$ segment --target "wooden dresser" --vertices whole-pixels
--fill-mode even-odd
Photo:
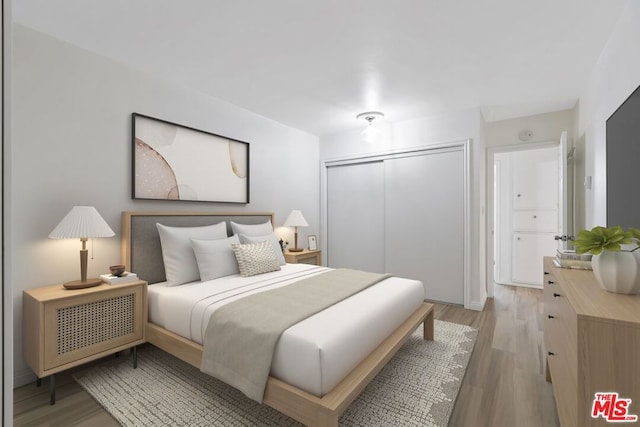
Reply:
[[[630,414],[640,415],[640,296],[630,296],[610,293],[600,287],[591,271],[556,268],[553,264],[553,258],[548,257],[544,259],[544,339],[547,355],[547,380],[552,381],[559,419],[563,427],[580,426],[611,425],[601,417],[593,420],[591,413],[595,392],[618,392],[620,398],[633,399],[629,409]]]

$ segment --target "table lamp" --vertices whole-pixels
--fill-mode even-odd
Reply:
[[[300,252],[304,250],[297,247],[298,235],[298,227],[308,226],[308,224],[300,210],[293,210],[288,217],[283,225],[287,227],[294,227],[294,248],[289,249],[290,252]]]
[[[62,284],[66,289],[78,289],[91,287],[99,285],[102,281],[100,278],[93,278],[87,279],[87,267],[88,251],[86,247],[87,238],[104,237],[110,237],[116,235],[93,206],[74,206],[49,235],[49,238],[62,239],[79,238],[82,244],[80,252],[80,257],[81,279]]]

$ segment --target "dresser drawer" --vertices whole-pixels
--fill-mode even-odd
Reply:
[[[577,389],[578,385],[577,370],[577,316],[560,282],[554,273],[555,269],[551,265],[547,265],[547,259],[545,259],[543,282],[544,282],[543,295],[544,312],[543,327],[545,348],[550,376],[553,385],[559,418],[563,426],[577,426],[577,404],[578,400]]]
[[[515,211],[513,218],[513,229],[517,231],[529,231],[552,232],[557,232],[557,213],[553,211]]]

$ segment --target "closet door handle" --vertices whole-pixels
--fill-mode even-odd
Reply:
[[[562,295],[557,293],[553,293],[553,296],[556,297],[561,297]]]
[[[550,356],[554,356],[556,354],[552,352],[548,352],[549,357]]]
[[[549,275],[550,273],[546,271],[544,271],[543,274],[545,275]]]
[[[549,320],[550,319],[554,319],[556,317],[552,315],[548,315]]]
[[[550,280],[546,283],[551,284],[555,284],[555,282]]]

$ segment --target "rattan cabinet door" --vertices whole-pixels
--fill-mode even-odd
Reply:
[[[86,359],[92,359],[134,345],[144,339],[143,315],[144,311],[144,285],[118,289],[116,284],[109,292],[92,293],[68,299],[55,300],[44,303],[44,371],[50,371],[68,364]]]

